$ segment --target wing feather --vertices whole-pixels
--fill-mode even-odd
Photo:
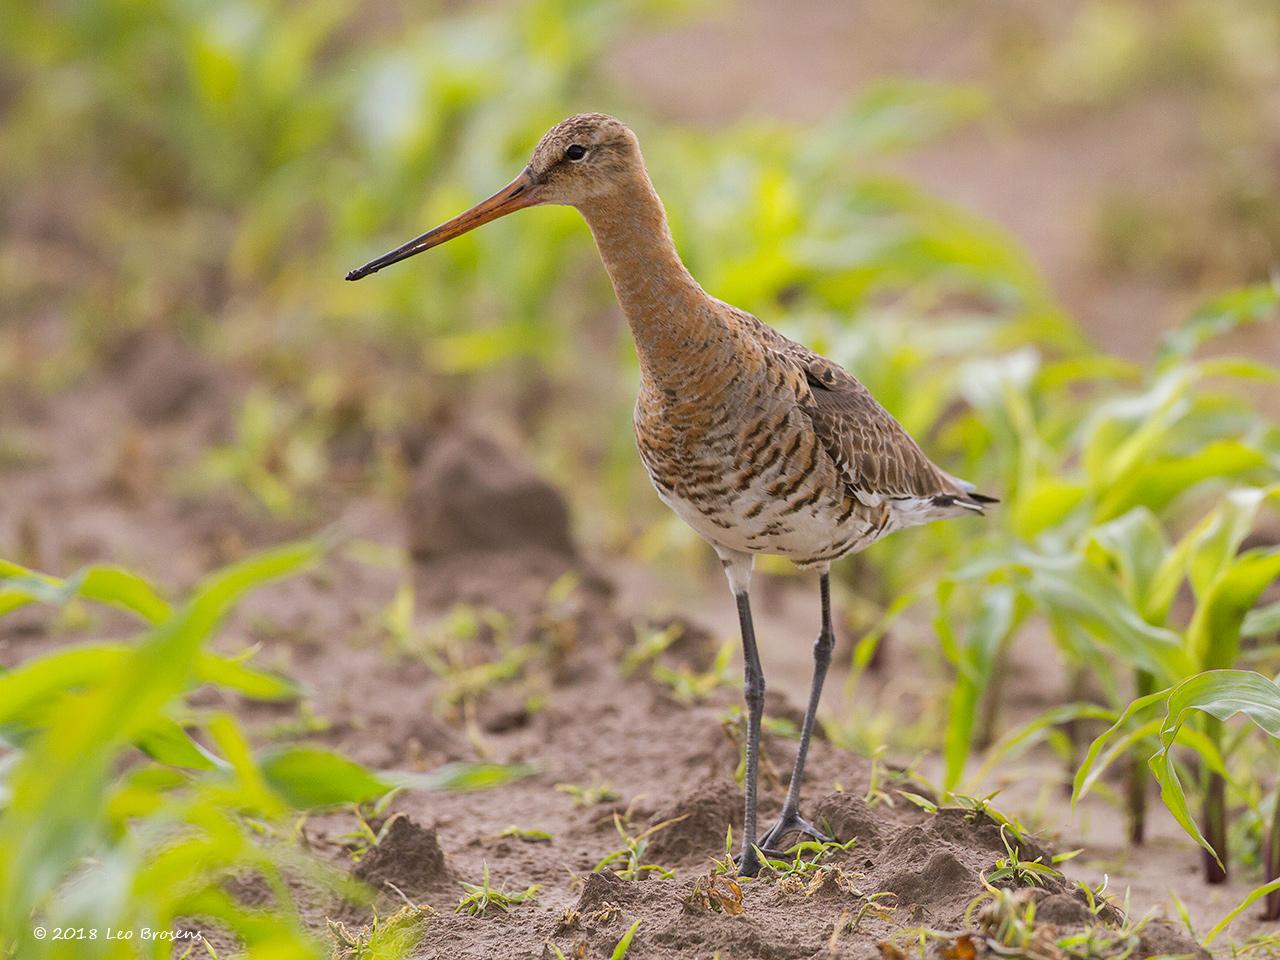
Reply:
[[[994,500],[973,492],[972,485],[953,477],[931,462],[911,436],[853,375],[834,362],[789,339],[751,315],[741,311],[741,318],[750,324],[765,343],[804,375],[797,397],[797,405],[811,420],[816,436],[837,467],[850,491],[865,503],[877,503],[884,499],[908,499],[933,500],[937,506],[955,506],[981,512],[982,504]]]

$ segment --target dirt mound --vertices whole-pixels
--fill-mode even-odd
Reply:
[[[741,694],[736,680],[680,687],[647,668],[624,676],[620,664],[636,638],[613,607],[610,585],[587,569],[573,549],[564,504],[534,471],[491,441],[437,430],[417,472],[406,514],[415,555],[413,629],[393,638],[384,627],[405,573],[343,558],[321,575],[295,578],[244,604],[237,622],[263,648],[260,656],[305,684],[310,714],[293,717],[281,705],[240,703],[254,736],[316,740],[375,767],[422,771],[456,759],[528,764],[530,775],[482,793],[404,791],[380,842],[351,863],[351,815],[337,812],[308,820],[310,847],[378,892],[381,916],[403,895],[435,907],[412,957],[486,960],[547,957],[608,958],[629,926],[639,921],[628,959],[880,957],[877,943],[896,939],[909,956],[913,928],[956,931],[1012,837],[982,812],[945,809],[933,814],[872,790],[869,761],[815,737],[801,810],[807,818],[853,846],[791,871],[742,881],[709,874],[711,858],[722,858],[727,825],[740,837]],[[116,557],[121,544],[143,544],[156,570],[179,559],[192,577],[211,562],[290,535],[290,529],[245,514],[232,502],[193,508],[161,498],[157,508],[122,510],[109,528],[102,524],[94,492],[116,439],[83,426],[81,399],[54,411],[67,434],[56,457],[25,469],[14,515],[54,502],[99,556]],[[178,443],[204,423],[221,390],[201,391],[197,370],[146,396],[123,398],[153,365],[169,370],[163,349],[121,361],[134,372],[111,379],[114,400],[141,418],[178,418],[152,433]],[[768,826],[780,808],[796,740],[775,726],[766,732],[766,772],[761,781],[761,826]],[[1067,886],[1049,878],[1035,895],[1041,922],[1066,933],[1100,923]],[[293,895],[305,923],[323,932],[326,915],[359,927],[373,916],[365,903],[334,905],[334,893],[298,883]],[[687,622],[657,662],[703,675],[712,667],[718,638]],[[394,543],[404,519],[390,503],[352,502],[341,519],[372,541]],[[454,913],[465,881],[478,884],[487,873],[494,890],[528,897],[478,914]],[[1203,954],[1168,924],[1150,924],[1131,955]],[[459,604],[472,605],[476,629],[450,635],[449,658],[421,643]],[[47,641],[44,634],[11,632],[1,653],[9,664]],[[250,875],[227,888],[245,902],[260,902],[269,889]],[[771,689],[767,716],[800,718],[795,703]],[[631,857],[626,840],[676,818]],[[1024,861],[1045,856],[1044,846],[1029,837],[1015,843]],[[897,788],[924,789],[894,774]]]
[[[1138,949],[1138,955],[1181,957],[1187,957],[1196,960],[1209,960],[1210,954],[1202,947],[1197,944],[1181,929],[1169,921],[1155,920],[1147,925],[1142,932]]]
[[[568,510],[559,493],[527,463],[484,434],[456,428],[441,435],[429,446],[415,474],[407,506],[409,548],[416,558],[422,560],[480,552],[528,547],[570,558],[576,553],[570,534]]]
[[[406,815],[393,818],[386,826],[386,831],[376,846],[370,849],[353,871],[353,875],[384,894],[392,885],[412,900],[423,900],[457,890],[457,885],[440,845],[436,830],[421,827]]]
[[[736,784],[726,777],[714,777],[697,784],[660,808],[650,819],[649,828],[668,821],[677,820],[650,836],[648,848],[649,855],[660,863],[706,863],[711,855],[723,857],[723,845],[729,824],[736,824],[735,833],[741,830],[742,800]]]
[[[155,333],[137,338],[124,346],[119,361],[124,377],[127,401],[132,414],[143,423],[152,424],[174,420],[189,411],[197,401],[211,392],[216,384],[216,371],[200,353],[178,338],[168,334]]]
[[[968,903],[977,887],[978,873],[962,862],[956,850],[950,848],[932,849],[917,847],[907,847],[877,870],[876,875],[881,878],[875,887],[896,895],[898,904],[909,907],[962,902]]]
[[[863,851],[877,851],[882,845],[881,832],[883,821],[879,821],[873,810],[860,798],[848,793],[834,793],[820,799],[811,809],[812,822],[835,839],[844,842],[857,838],[857,849]]]

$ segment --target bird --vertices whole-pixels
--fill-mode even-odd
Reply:
[[[641,384],[632,419],[639,455],[659,498],[707,542],[718,556],[736,604],[743,650],[746,726],[743,834],[736,862],[739,875],[753,878],[788,835],[831,840],[799,813],[804,768],[834,641],[829,580],[831,562],[866,548],[894,531],[955,516],[979,515],[995,500],[934,464],[908,433],[850,372],[743,311],[705,292],[677,253],[663,205],[649,177],[637,137],[627,125],[610,115],[583,112],[554,125],[538,142],[527,165],[513,181],[472,208],[345,275],[356,281],[516,211],[542,204],[568,205],[579,210],[591,231],[636,345]],[[793,768],[780,817],[762,836],[757,831],[757,780],[765,685],[749,601],[754,558],[761,554],[782,556],[819,575],[820,629],[813,647],[813,676]]]

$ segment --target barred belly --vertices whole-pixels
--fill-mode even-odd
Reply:
[[[839,478],[835,464],[817,442],[802,414],[793,408],[782,408],[773,415],[756,416],[738,430],[727,428],[703,439],[693,451],[675,430],[636,430],[643,464],[661,499],[702,537],[713,544],[748,553],[783,555],[801,566],[820,565],[868,546],[893,529],[893,512],[885,503],[867,504],[856,497]]]

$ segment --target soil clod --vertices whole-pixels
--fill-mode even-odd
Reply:
[[[354,870],[354,875],[382,893],[396,888],[412,899],[426,899],[433,895],[439,896],[453,889],[456,885],[434,828],[423,828],[406,816],[396,816],[388,825],[378,844],[371,848]]]
[[[709,856],[722,854],[727,829],[732,824],[741,820],[741,802],[736,784],[726,778],[712,777],[697,784],[657,810],[648,823],[649,827],[684,817],[653,834],[648,843],[648,857],[665,866],[706,861]]]
[[[409,548],[415,557],[422,560],[493,550],[533,547],[570,558],[577,555],[570,535],[568,510],[560,494],[527,463],[485,435],[466,430],[453,430],[438,438],[428,449],[414,479],[407,505]]]

